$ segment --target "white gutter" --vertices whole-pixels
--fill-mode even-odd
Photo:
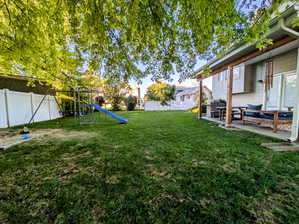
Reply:
[[[280,28],[284,31],[291,36],[292,36],[298,39],[299,37],[299,32],[296,31],[286,26],[285,27],[284,19],[281,19],[280,22]]]

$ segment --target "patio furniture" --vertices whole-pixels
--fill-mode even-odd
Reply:
[[[216,118],[220,117],[221,113],[220,115],[220,111],[216,108],[221,107],[225,107],[226,105],[226,103],[224,102],[220,102],[222,101],[214,100],[216,101],[212,101],[209,106],[210,106],[210,117],[212,118]]]
[[[280,125],[285,125],[290,126],[292,123],[293,116],[293,112],[287,111],[269,111],[259,110],[249,109],[253,107],[250,107],[249,105],[248,109],[244,110],[243,111],[243,125],[244,123],[244,126],[246,121],[256,123],[257,125],[264,124],[268,124],[272,125],[273,131],[274,133],[277,132],[279,124]]]
[[[246,107],[240,106],[235,106],[231,108],[233,109],[232,112],[232,120],[242,120],[242,116],[243,112],[242,114],[243,109],[246,109]],[[220,120],[224,120],[226,115],[226,107],[217,107],[218,111],[219,109],[220,116]],[[235,116],[237,115],[241,116],[238,118]]]

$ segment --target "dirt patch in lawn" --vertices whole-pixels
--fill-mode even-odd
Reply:
[[[35,130],[26,135],[19,134],[19,132],[9,133],[5,135],[3,134],[0,139],[0,149],[4,150],[16,145],[32,140],[41,141],[57,139],[65,140],[74,139],[81,139],[90,138],[96,136],[97,134],[93,132],[75,131],[66,131],[62,129],[42,129],[40,130]],[[28,136],[28,138],[24,139],[24,136]]]
[[[76,131],[66,131],[62,129],[51,129],[56,131],[52,132],[50,138],[59,139],[82,139],[94,137],[98,134],[94,132]]]

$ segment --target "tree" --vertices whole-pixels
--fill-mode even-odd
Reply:
[[[117,0],[86,0],[10,1],[0,0],[0,72],[7,73],[17,73],[33,77],[57,86],[77,86],[83,75],[99,75],[103,78],[115,81],[128,81],[131,77],[136,79],[150,74],[155,80],[168,79],[177,72],[184,78],[193,71],[197,58],[206,57],[220,53],[237,41],[258,42],[262,48],[266,43],[264,38],[272,12],[275,12],[279,5],[288,0],[263,0],[259,1],[249,0],[220,0],[216,1],[206,0],[166,0],[162,1],[142,0],[129,0],[125,1]],[[259,17],[251,16],[259,9]],[[257,5],[245,10],[247,5]],[[293,23],[298,26],[298,19]],[[272,3],[272,7],[267,6]]]
[[[162,101],[161,102],[162,105],[167,105],[167,102],[175,99],[175,86],[170,85],[164,82],[156,82],[148,87],[147,90],[145,97],[146,100]]]
[[[104,95],[108,102],[111,103],[112,109],[113,111],[117,111],[121,110],[121,104],[126,95],[129,93],[130,89],[130,87],[128,83],[127,82],[123,82],[119,83],[115,82],[107,81],[104,86],[103,91],[104,91]]]
[[[126,98],[125,99],[125,103],[128,111],[133,111],[135,108],[137,104],[137,97],[132,95],[130,95]]]

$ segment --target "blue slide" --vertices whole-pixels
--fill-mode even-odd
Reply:
[[[89,104],[94,107],[96,111],[103,112],[109,115],[113,118],[121,122],[122,123],[128,123],[128,120],[120,117],[113,113],[107,110],[101,108],[99,105],[95,104]]]

